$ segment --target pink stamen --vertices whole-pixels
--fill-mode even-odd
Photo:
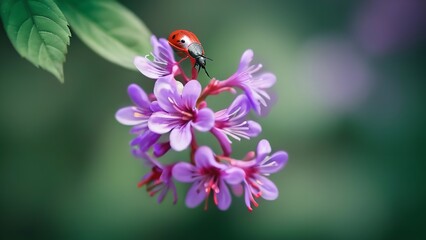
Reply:
[[[155,166],[155,167],[152,168],[152,171],[150,175],[144,179],[139,182],[137,186],[140,188],[141,187],[144,185],[154,181],[159,182],[161,182],[161,180],[159,179],[162,173],[162,169],[159,168]]]
[[[142,180],[138,183],[137,187],[138,186],[139,189],[141,187],[150,181],[152,180],[150,179],[152,175],[151,176],[144,180]]]
[[[260,205],[253,199],[255,198],[250,198],[251,203],[252,202],[255,207],[258,207]]]
[[[201,169],[201,175],[205,175],[206,177],[203,186],[206,193],[205,208],[206,211],[208,207],[208,199],[210,195],[210,193],[213,189],[213,200],[216,205],[218,205],[218,197],[217,195],[220,191],[218,183],[219,180],[220,170],[219,170],[215,168],[203,168],[205,169]]]
[[[213,198],[214,198],[214,202],[217,206],[218,204],[218,202],[217,193],[214,193]]]

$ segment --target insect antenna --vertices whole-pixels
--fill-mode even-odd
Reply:
[[[214,60],[210,58],[203,55],[201,56],[211,61],[212,61]]]

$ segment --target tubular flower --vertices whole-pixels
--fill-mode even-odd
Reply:
[[[207,207],[207,199],[212,191],[214,202],[220,210],[227,210],[231,203],[231,195],[226,183],[231,184],[238,184],[244,179],[244,171],[238,168],[226,166],[226,165],[216,162],[212,150],[205,146],[198,148],[195,154],[195,165],[184,162],[177,163],[173,169],[173,175],[178,181],[185,182],[193,182],[192,186],[189,190],[186,197],[186,205],[191,208],[198,206],[203,200],[206,200],[206,209]]]
[[[251,203],[257,208],[258,204],[253,197],[261,197],[267,200],[275,200],[278,196],[278,190],[275,184],[266,177],[271,174],[277,172],[283,168],[286,164],[288,159],[287,153],[283,151],[279,151],[270,156],[271,150],[269,142],[264,139],[259,142],[257,148],[256,158],[248,162],[242,161],[234,161],[232,165],[242,168],[245,173],[245,178],[243,182],[245,203],[250,212],[251,210],[252,212]]]
[[[271,98],[268,92],[277,79],[273,73],[261,73],[262,64],[252,65],[253,51],[249,49],[243,53],[237,71],[223,82],[213,78],[203,88],[197,78],[199,73],[195,67],[205,68],[206,56],[199,40],[193,33],[185,30],[178,30],[169,35],[169,41],[182,59],[176,63],[173,50],[167,39],[151,37],[153,52],[145,57],[135,57],[134,63],[141,73],[147,77],[155,80],[154,89],[149,95],[136,84],[131,84],[128,88],[128,93],[133,104],[118,110],[115,116],[118,122],[132,127],[129,133],[137,135],[130,143],[130,149],[135,157],[142,160],[150,170],[142,178],[138,184],[139,187],[145,186],[148,193],[152,196],[157,195],[159,203],[163,201],[168,192],[172,191],[173,203],[177,202],[177,193],[174,181],[192,184],[185,197],[186,206],[193,209],[205,201],[205,210],[208,205],[208,200],[211,196],[215,205],[221,210],[227,210],[233,202],[229,186],[236,195],[243,195],[247,208],[252,212],[252,205],[259,206],[254,198],[261,197],[267,200],[275,200],[278,196],[278,189],[274,183],[267,178],[271,173],[275,173],[283,168],[287,162],[288,157],[286,152],[278,151],[271,155],[271,148],[268,140],[262,140],[258,143],[257,152],[251,151],[241,161],[232,157],[232,140],[250,139],[258,136],[263,131],[260,124],[249,119],[249,113],[252,109],[263,118],[265,107],[269,110],[271,103]],[[213,112],[206,99],[227,92],[236,93],[239,88],[242,92],[230,104]],[[209,147],[199,145],[199,132],[212,135],[218,142],[223,153],[217,154]],[[164,156],[188,149],[188,156],[184,161],[165,163],[159,160]],[[187,76],[180,63],[188,59],[191,63],[191,76]]]
[[[151,43],[153,47],[153,52],[151,53],[153,60],[151,60],[147,57],[150,55],[143,57],[138,56],[134,58],[134,64],[139,71],[148,78],[155,79],[171,75],[175,75],[179,74],[180,70],[175,60],[173,51],[166,39],[157,39],[154,35],[151,38]]]
[[[135,149],[133,151],[133,155],[138,158],[142,158],[149,167],[151,167],[151,171],[142,177],[142,178],[138,184],[138,188],[146,185],[146,189],[150,196],[154,196],[155,194],[159,193],[158,198],[158,203],[162,202],[170,189],[173,194],[173,203],[176,204],[177,200],[177,193],[175,185],[172,178],[172,169],[175,164],[168,165],[164,165],[160,163],[145,152]]]
[[[170,132],[170,144],[173,149],[177,151],[182,151],[188,147],[192,139],[192,134],[193,128],[203,132],[209,131],[214,126],[214,114],[212,110],[208,108],[198,109],[196,105],[197,100],[201,92],[201,87],[198,81],[192,80],[187,83],[186,84],[181,91],[179,91],[177,82],[172,78],[161,78],[157,80],[154,89],[154,93],[157,98],[158,104],[161,110],[154,112],[149,119],[148,124],[150,130],[159,134],[164,134]]]
[[[253,58],[253,51],[249,49],[244,52],[241,58],[239,66],[236,73],[235,73],[230,77],[226,80],[218,82],[218,89],[234,87],[242,89],[246,95],[249,101],[252,108],[259,114],[261,113],[261,104],[265,107],[267,106],[267,100],[271,99],[266,89],[270,88],[276,83],[276,78],[274,74],[270,73],[255,74],[262,68],[262,64],[254,65],[250,65]]]
[[[250,110],[250,106],[247,99],[246,95],[239,95],[232,103],[229,108],[221,110],[215,113],[215,124],[211,131],[216,137],[223,148],[226,149],[225,154],[229,156],[231,146],[229,145],[233,142],[228,138],[231,137],[239,141],[242,139],[240,138],[250,139],[250,137],[256,137],[261,131],[261,126],[257,122],[253,121],[246,121],[246,116]]]
[[[140,147],[145,151],[147,150],[159,139],[160,135],[153,132],[148,128],[148,120],[152,114],[151,103],[146,93],[139,86],[135,84],[131,84],[128,88],[128,94],[130,98],[133,102],[135,106],[130,106],[119,109],[116,113],[115,116],[118,122],[125,125],[133,126],[131,133],[139,135],[131,141],[132,146],[142,143]]]

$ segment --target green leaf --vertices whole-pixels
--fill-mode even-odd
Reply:
[[[63,70],[63,64],[65,60],[65,56],[70,39],[70,32],[66,18],[62,13],[53,0],[2,0],[0,6],[0,14],[7,34],[13,45],[22,57],[26,58],[35,65],[48,71],[58,78],[62,82],[64,81]]]
[[[124,67],[132,69],[136,69],[133,64],[133,60],[135,56],[148,54],[151,50],[150,41],[149,39],[151,34],[148,28],[131,12],[119,3],[115,1],[85,0],[61,0],[58,5],[63,11],[70,24],[72,29],[79,37],[84,42],[97,53],[108,60]]]

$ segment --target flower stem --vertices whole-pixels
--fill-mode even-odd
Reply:
[[[191,163],[195,165],[195,152],[198,148],[198,145],[196,139],[195,134],[193,129],[191,129],[191,137],[192,135],[191,144],[191,150],[190,155]]]
[[[197,79],[198,77],[198,72],[195,66],[196,62],[196,60],[194,58],[190,58],[192,68],[191,71],[191,79]]]
[[[198,75],[198,72],[196,68],[194,67],[193,66],[191,73],[192,73],[191,78],[193,79],[197,79]]]
[[[200,96],[197,101],[197,105],[204,101],[211,93],[212,92],[216,89],[217,81],[216,79],[212,79],[208,85],[204,88]]]

